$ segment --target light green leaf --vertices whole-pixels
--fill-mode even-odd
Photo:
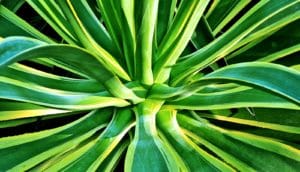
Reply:
[[[2,37],[19,35],[26,36],[30,36],[49,43],[54,43],[54,41],[47,36],[42,33],[29,24],[25,21],[9,10],[2,5],[0,5],[0,22],[2,27],[0,27],[0,36]],[[12,1],[10,2],[14,2],[16,1]]]
[[[151,0],[153,1],[143,2],[142,21],[141,25],[139,29],[138,41],[141,43],[137,45],[137,62],[136,66],[137,70],[137,75],[140,79],[142,83],[148,85],[152,85],[154,81],[153,76],[152,68],[153,58],[153,45],[155,26],[157,19],[158,7],[159,1],[157,0]]]
[[[113,55],[113,56],[118,57],[120,56],[120,52],[116,51],[118,50],[115,44],[113,43],[111,38],[106,29],[103,25],[95,15],[89,5],[88,2],[81,0],[71,0],[73,1],[69,1],[70,7],[74,8],[74,10],[76,13],[74,12],[74,14],[82,24],[84,28],[88,33],[92,39],[94,39],[97,43],[98,44]]]
[[[215,7],[214,7],[209,16],[207,16],[207,20],[209,24],[213,31],[213,35],[215,35],[221,31],[221,29],[223,29],[225,25],[229,23],[245,6],[251,2],[250,0],[228,0],[226,1],[219,1]]]
[[[231,89],[224,91],[208,93],[196,93],[192,95],[185,98],[181,98],[178,100],[174,100],[170,99],[167,104],[177,109],[203,110],[224,109],[234,108],[249,107],[263,107],[278,108],[295,109],[300,110],[300,107],[296,104],[292,103],[285,99],[259,90],[242,87]]]
[[[1,3],[1,5],[3,5],[7,8],[13,11],[14,12],[16,12],[25,2],[25,0],[17,0],[13,1],[9,0],[2,0]]]
[[[65,0],[63,1],[58,1],[59,6],[60,5],[61,9],[69,21],[70,21],[71,25],[83,46],[92,53],[99,59],[101,60],[103,64],[105,64],[106,68],[110,70],[113,73],[128,81],[131,80],[127,73],[123,68],[117,61],[113,56],[100,46],[99,46],[88,32],[86,27],[85,27],[83,23],[78,16],[70,0]]]
[[[298,29],[300,23],[300,19],[284,27],[269,37],[265,38],[257,43],[248,45],[235,52],[228,57],[228,63],[233,63],[259,60],[260,61],[271,62],[287,56],[296,52],[300,51],[300,37]]]
[[[176,117],[176,111],[171,109],[164,109],[159,112],[158,117],[158,124],[159,128],[163,131],[163,133],[166,137],[166,138],[175,149],[181,157],[190,171],[199,171],[197,170],[204,171],[236,171],[215,157],[211,155],[199,147],[183,133],[180,127],[177,122]]]
[[[58,171],[63,169],[63,171],[72,171],[76,170],[85,171],[95,171],[104,161],[110,154],[123,138],[124,136],[129,130],[133,125],[133,113],[128,109],[126,110],[121,110],[115,114],[113,118],[110,123],[98,138],[94,140],[92,145],[77,151],[66,156],[58,162],[54,164],[47,170],[52,171]]]
[[[249,120],[237,118],[218,115],[206,114],[208,115],[203,114],[199,115],[203,118],[213,119],[215,120],[222,121],[239,124],[256,127],[269,129],[279,131],[285,132],[289,133],[300,134],[300,127],[289,126],[287,125],[274,124],[265,122],[261,122],[256,120]]]
[[[19,64],[15,64],[10,67],[5,69],[0,69],[2,77],[3,76],[9,78],[13,78],[19,81],[30,83],[34,83],[34,84],[53,89],[60,90],[75,92],[79,92],[94,93],[98,92],[105,91],[105,88],[100,83],[95,80],[89,79],[77,79],[66,77],[55,75],[38,70],[24,65]],[[73,86],[76,85],[76,87]]]
[[[170,26],[174,16],[177,0],[165,0],[163,1],[159,1],[159,5],[158,14],[157,18],[160,20],[157,20],[156,33],[156,42],[157,46],[160,45],[161,42],[168,30],[169,26]]]
[[[130,76],[134,76],[136,75],[134,67],[136,66],[135,52],[136,48],[136,29],[133,23],[134,17],[133,13],[134,13],[133,9],[135,1],[130,0],[126,0],[128,1],[122,0],[120,4],[120,2],[100,0],[97,0],[100,11],[104,21],[105,21],[108,30],[113,40],[118,47],[122,50],[122,54],[125,59],[125,62]],[[129,11],[124,11],[127,9],[132,9]]]
[[[289,99],[289,100],[293,101],[299,105],[300,103],[300,94],[298,86],[297,86],[300,79],[300,74],[298,71],[279,65],[267,63],[259,62],[250,62],[248,63],[242,63],[234,65],[229,66],[216,71],[203,77],[202,81],[215,82],[234,82],[255,87],[256,88],[260,88],[279,95]],[[284,77],[284,81],[282,80]]]
[[[51,26],[64,40],[70,44],[75,45],[82,45],[79,41],[70,24],[57,5],[57,3],[53,1],[46,1],[32,0],[28,0],[25,2],[29,3],[32,8]]]
[[[160,170],[164,171],[168,170],[173,171],[177,171],[185,167],[180,163],[176,162],[176,161],[172,155],[172,150],[168,149],[168,146],[158,137],[155,122],[156,118],[156,114],[159,110],[163,102],[158,100],[147,99],[137,107],[136,113],[137,121],[134,140],[130,144],[126,155],[125,164],[125,170],[132,171],[147,171],[150,169],[155,171]]]
[[[101,59],[93,55],[87,51],[83,49],[74,46],[66,45],[48,45],[40,46],[22,51],[23,49],[15,51],[13,49],[13,54],[10,54],[11,51],[9,49],[5,48],[7,44],[6,42],[11,42],[9,41],[2,41],[2,45],[0,41],[0,46],[4,48],[4,53],[1,54],[0,59],[0,66],[7,66],[15,62],[29,59],[43,57],[54,58],[70,65],[81,69],[83,73],[95,79],[104,85],[112,94],[125,99],[132,99],[133,102],[137,102],[141,101],[141,98],[137,97],[133,92],[124,85],[121,82],[116,76],[105,67]],[[21,38],[16,38],[17,40],[13,40],[15,45],[22,45],[27,43]],[[80,61],[79,58],[84,58],[84,61]],[[95,68],[99,69],[97,71],[93,70]],[[60,53],[64,51],[64,54]],[[69,58],[64,58],[66,56]]]
[[[182,61],[173,67],[172,72],[173,79],[172,80],[172,85],[176,85],[185,78],[190,75],[194,74],[198,71],[206,67],[217,60],[222,58],[235,49],[235,45],[239,43],[243,39],[262,23],[270,19],[274,16],[281,13],[285,13],[285,15],[278,19],[276,22],[283,21],[290,21],[285,17],[290,16],[294,16],[294,9],[288,11],[284,11],[290,7],[296,6],[296,7],[300,5],[300,2],[292,0],[283,0],[279,3],[274,1],[261,1],[250,10],[233,26],[225,33],[207,46],[189,55]],[[300,13],[297,13],[297,17],[300,17]],[[269,23],[270,26],[273,23]]]
[[[164,83],[169,77],[171,71],[170,66],[174,65],[188,43],[205,9],[208,4],[209,0],[198,1],[196,0],[182,0],[179,9],[174,18],[174,20],[162,42],[159,47],[155,60],[155,64],[153,72],[154,76],[155,83]]]
[[[100,129],[105,126],[104,124],[108,121],[111,115],[111,111],[106,111],[98,112],[92,112],[84,117],[72,123],[60,128],[49,130],[44,131],[37,133],[30,134],[26,134],[18,136],[9,137],[0,139],[0,153],[1,157],[5,156],[6,161],[0,161],[0,167],[1,171],[5,171],[9,170],[14,171],[23,171],[27,170],[45,160],[61,152],[70,149],[86,139],[90,137]],[[33,146],[36,149],[32,149]]]
[[[260,137],[252,135],[256,140],[250,138],[250,134],[244,133],[242,135],[249,135],[249,139],[241,141],[242,137],[241,135],[238,139],[238,135],[231,136],[231,132],[234,133],[238,133],[237,131],[233,131],[225,130],[203,121],[198,121],[186,116],[180,115],[176,118],[178,118],[179,124],[191,132],[213,144],[219,148],[234,156],[241,161],[247,164],[252,168],[257,171],[271,171],[275,170],[284,171],[297,171],[300,165],[298,155],[299,157],[299,150],[295,148],[277,141],[274,141],[269,138]],[[268,149],[264,143],[268,139]],[[275,146],[278,152],[274,151]],[[285,153],[282,153],[283,149]],[[259,155],[259,158],[256,156]]]
[[[49,108],[35,105],[27,103],[15,102],[0,102],[0,110],[1,108],[0,115],[0,121],[14,120],[17,119],[24,118],[28,118],[40,116],[45,116],[59,114],[65,113],[69,112],[69,111],[57,109]]]

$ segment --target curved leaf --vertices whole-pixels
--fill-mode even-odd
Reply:
[[[299,18],[298,20],[289,24],[267,38],[258,41],[258,43],[252,44],[248,44],[248,45],[233,53],[227,57],[228,63],[233,63],[251,61],[256,61],[254,60],[269,62],[285,57],[300,50],[300,37],[298,29],[300,22]]]
[[[80,110],[84,110],[93,109],[110,106],[125,106],[130,104],[122,99],[113,97],[103,96],[95,94],[74,93],[70,92],[55,90],[35,85],[36,84],[27,83],[3,77],[0,77],[0,88],[2,88],[0,91],[0,98],[20,101],[47,106],[55,108],[67,109]]]
[[[90,137],[98,131],[105,126],[105,124],[109,119],[111,115],[111,111],[107,111],[97,112],[92,112],[84,117],[78,120],[63,127],[59,128],[32,134],[26,134],[18,136],[9,137],[0,139],[0,153],[1,157],[6,156],[6,161],[0,161],[0,169],[3,171],[9,170],[16,171],[23,171],[27,170],[45,160],[61,152],[69,149]],[[33,146],[36,149],[32,149]]]
[[[85,171],[95,171],[104,161],[110,154],[119,143],[127,132],[134,124],[132,120],[133,116],[132,111],[128,110],[121,110],[115,114],[113,118],[110,123],[98,138],[94,140],[92,145],[87,147],[69,154],[61,159],[46,170],[53,171],[57,171],[61,170],[66,171],[72,171],[76,170]]]
[[[298,71],[279,65],[267,63],[259,62],[252,62],[247,63],[242,63],[226,67],[207,75],[201,79],[202,81],[215,82],[236,82],[242,84],[249,85],[257,88],[261,88],[271,92],[275,93],[291,100],[300,105],[300,92],[298,86],[300,79],[300,74]]]
[[[250,10],[229,30],[224,34],[207,46],[191,54],[172,68],[172,77],[173,75],[172,84],[175,85],[181,81],[188,76],[206,67],[213,62],[227,55],[229,49],[233,47],[252,31],[261,24],[274,16],[274,15],[282,13],[286,9],[293,6],[299,6],[300,4],[298,1],[290,0],[283,0],[278,3],[274,1],[261,1]],[[293,16],[295,12],[294,10],[290,10],[286,15],[282,16],[275,21],[282,20],[287,20],[285,17],[290,15]],[[297,17],[300,17],[300,13],[297,13]]]
[[[168,101],[167,104],[177,109],[202,110],[223,109],[235,108],[248,107],[262,107],[279,108],[294,109],[299,110],[300,108],[298,105],[291,102],[285,99],[259,90],[242,87],[231,89],[214,93],[196,93],[192,95],[185,98],[181,98],[177,100]]]
[[[216,120],[228,122],[233,123],[240,124],[248,126],[252,126],[256,127],[269,129],[279,131],[291,133],[298,134],[300,134],[300,127],[291,126],[287,125],[274,124],[272,123],[262,122],[255,120],[249,120],[236,118],[232,117],[228,117],[219,115],[201,115],[203,114],[199,115],[203,118],[213,119]]]
[[[43,34],[28,23],[6,8],[2,5],[0,5],[0,22],[2,27],[0,29],[0,37],[12,36],[19,35],[26,36],[30,36],[41,40],[50,43],[54,43],[54,41],[47,36]],[[15,1],[8,1],[11,2],[17,2]]]
[[[197,0],[184,0],[180,2],[180,6],[169,29],[161,43],[157,51],[158,51],[155,57],[155,63],[153,71],[155,83],[164,83],[169,77],[171,71],[170,66],[174,65],[188,43],[200,19],[203,14],[205,9],[209,2],[209,0],[195,1]]]
[[[295,148],[277,141],[272,140],[269,138],[260,137],[245,133],[241,133],[241,135],[235,134],[241,132],[234,131],[230,131],[222,129],[206,122],[200,122],[186,116],[180,115],[178,118],[179,124],[196,135],[214,144],[214,145],[231,154],[240,160],[248,164],[249,166],[258,171],[273,171],[271,170],[296,171],[299,167],[299,150]],[[269,144],[264,144],[267,142]],[[259,155],[259,158],[256,156]]]
[[[40,116],[45,116],[59,114],[66,113],[70,111],[65,110],[50,108],[39,106],[27,103],[13,102],[0,102],[0,109],[1,107],[0,116],[0,121],[14,120],[17,119],[24,118],[28,118]]]
[[[157,171],[157,170],[164,171],[177,171],[181,169],[185,169],[185,167],[180,160],[174,160],[176,157],[168,147],[166,143],[162,142],[159,138],[157,134],[157,130],[155,124],[156,114],[160,108],[163,102],[161,101],[148,99],[139,105],[136,114],[137,118],[138,118],[135,131],[135,135],[134,139],[129,146],[126,156],[125,163],[125,170],[130,171],[148,171],[149,169]]]
[[[138,97],[129,89],[124,85],[121,82],[114,74],[105,67],[101,59],[94,56],[85,50],[74,46],[66,45],[43,45],[37,47],[28,49],[24,51],[20,50],[19,49],[19,53],[15,53],[12,55],[8,53],[2,53],[0,57],[0,66],[7,66],[15,62],[23,60],[28,59],[43,57],[54,58],[58,60],[66,63],[73,66],[81,69],[84,73],[93,78],[99,81],[104,84],[109,91],[114,95],[127,99],[132,99],[133,102],[139,102],[141,99]],[[16,38],[15,45],[23,44],[24,42],[23,38]],[[86,59],[84,61],[80,61],[80,58]],[[5,50],[5,52],[10,52],[9,50]],[[64,51],[64,54],[60,53]],[[96,71],[92,69],[98,69]],[[2,46],[1,42],[0,46]]]
[[[28,82],[36,84],[45,87],[53,89],[68,91],[75,92],[82,92],[93,93],[98,92],[106,90],[105,89],[100,83],[95,80],[87,79],[76,79],[65,77],[55,75],[40,71],[23,65],[17,64],[5,69],[0,69],[2,77],[3,76],[9,78],[13,78],[19,81],[25,82],[28,83]],[[76,87],[73,86],[76,85]]]
[[[173,110],[164,109],[159,112],[158,117],[158,125],[163,132],[167,139],[170,143],[176,150],[183,160],[190,171],[199,171],[197,170],[204,171],[235,171],[235,170],[203,150],[194,143],[186,136],[184,134],[181,129],[176,120],[176,112],[177,111]]]

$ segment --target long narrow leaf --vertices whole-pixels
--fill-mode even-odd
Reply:
[[[299,72],[280,65],[266,63],[260,62],[256,62],[254,63],[242,63],[223,68],[204,77],[203,81],[215,81],[213,82],[231,81],[248,85],[248,84],[255,87],[261,88],[280,95],[293,101],[299,104],[300,102],[300,94],[299,89],[297,85],[300,79],[300,74]],[[284,78],[284,81],[281,80]]]
[[[91,54],[85,50],[80,48],[68,45],[47,45],[41,46],[34,48],[28,49],[24,51],[20,50],[14,51],[14,54],[9,54],[10,50],[5,48],[6,44],[0,44],[4,49],[5,53],[2,53],[0,59],[0,66],[7,66],[15,62],[22,60],[43,57],[54,58],[58,60],[71,65],[75,67],[81,68],[84,73],[99,81],[99,82],[104,84],[109,91],[114,95],[127,99],[132,99],[133,102],[137,102],[141,100],[140,98],[136,96],[133,92],[124,85],[121,82],[117,77],[104,66],[102,60]],[[12,41],[16,44],[20,44],[23,45],[24,41],[22,38],[17,38],[17,41]],[[87,60],[83,61],[78,61],[78,58],[84,58]],[[98,71],[92,70],[97,67]],[[65,55],[69,58],[64,58]],[[61,54],[62,51],[65,54]],[[16,52],[19,51],[19,54]]]
[[[267,170],[265,171],[275,170],[292,171],[296,171],[299,167],[299,150],[288,145],[268,139],[269,143],[267,148],[263,142],[267,139],[256,136],[252,136],[258,139],[256,140],[250,139],[240,140],[244,137],[235,135],[231,136],[230,132],[235,133],[235,131],[227,131],[206,122],[200,122],[186,116],[178,116],[179,124],[184,126],[185,128],[215,145],[233,155],[242,161],[246,162],[249,166],[256,170],[260,171]],[[266,164],[265,162],[269,160],[274,163]],[[248,136],[250,134],[242,133]],[[260,157],[256,158],[259,153]],[[278,149],[278,152],[273,150]]]
[[[194,143],[186,136],[185,136],[177,122],[176,117],[176,110],[161,110],[158,115],[158,124],[160,128],[166,136],[173,146],[183,159],[190,171],[195,171],[199,170],[204,171],[216,171],[220,170],[225,171],[234,171],[233,169],[209,154],[200,148]]]
[[[229,49],[233,47],[242,39],[246,36],[257,27],[264,22],[271,18],[275,15],[285,11],[284,10],[290,7],[295,6],[299,6],[300,3],[298,1],[290,0],[284,0],[279,3],[274,1],[262,1],[255,6],[236,23],[233,27],[220,37],[206,47],[199,50],[185,58],[185,60],[173,67],[173,84],[175,85],[179,83],[183,79],[189,75],[193,74],[197,71],[205,67],[215,61],[225,56]],[[295,10],[290,10],[285,16],[281,16],[281,20],[286,20],[286,15],[294,15]],[[297,16],[300,17],[300,12]],[[260,14],[259,16],[256,14]],[[189,66],[193,66],[192,68]]]
[[[296,109],[300,109],[298,105],[291,102],[283,98],[261,91],[253,89],[246,88],[237,88],[219,92],[215,93],[207,93],[205,94],[197,93],[188,97],[183,99],[170,101],[167,103],[177,109],[190,109],[197,110],[218,109],[236,108],[247,107],[262,107],[279,108]]]
[[[29,134],[21,135],[21,137],[17,136],[5,138],[0,139],[0,151],[1,157],[5,156],[7,161],[0,161],[0,168],[4,171],[9,170],[20,171],[24,171],[54,155],[64,150],[69,149],[73,146],[90,137],[96,132],[103,127],[111,115],[110,111],[100,113],[98,112],[93,112],[79,120],[61,128],[45,131],[38,134],[44,136],[41,138],[35,138],[33,134]],[[23,138],[27,140],[24,144],[23,139],[19,142],[16,140]],[[32,151],[31,147],[35,147],[34,151]],[[7,142],[14,140],[16,142]],[[9,143],[5,145],[4,143]]]

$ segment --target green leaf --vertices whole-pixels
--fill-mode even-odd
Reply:
[[[134,76],[136,75],[134,67],[136,66],[135,52],[136,48],[136,31],[134,23],[134,10],[133,10],[135,1],[129,0],[122,0],[121,3],[118,1],[111,1],[97,0],[100,11],[104,21],[107,25],[107,28],[112,38],[115,43],[122,51],[123,55],[125,58],[125,62],[130,76]],[[126,9],[131,9],[127,11]]]
[[[85,171],[95,171],[104,161],[110,154],[123,138],[124,136],[134,124],[132,120],[133,119],[133,115],[131,111],[127,109],[128,110],[121,110],[115,114],[113,118],[110,123],[98,138],[93,141],[93,145],[87,147],[87,149],[79,150],[69,154],[54,164],[46,170],[53,171],[58,171],[63,169],[63,171],[72,171],[76,170]]]
[[[104,161],[99,167],[97,170],[100,171],[113,171],[117,169],[118,169],[117,166],[118,165],[120,160],[122,160],[122,157],[123,155],[126,151],[129,144],[129,141],[125,140],[121,140],[123,141],[118,145],[117,146],[112,152]]]
[[[300,50],[300,37],[298,29],[300,23],[300,19],[284,27],[269,37],[263,39],[253,45],[252,44],[245,46],[238,51],[228,56],[228,63],[235,63],[243,61],[243,62],[250,61],[256,61],[254,60],[269,62],[274,61],[281,58],[285,58],[287,56]]]
[[[41,41],[29,38],[23,37],[10,37],[0,41],[0,48],[1,46],[0,53],[0,57],[1,61],[3,61],[18,54],[19,53],[28,49],[42,45],[45,45],[45,43]]]
[[[300,9],[300,3],[293,5],[285,9],[281,12],[273,16],[269,19],[263,22],[242,40],[233,48],[236,49],[236,50],[243,46],[244,46],[251,42],[251,44],[255,44],[256,41],[260,39],[264,39],[268,37],[283,27],[291,23],[300,19],[300,13],[299,9]],[[231,48],[230,52],[234,50],[232,49]]]
[[[64,40],[70,44],[74,45],[78,45],[80,46],[82,45],[79,41],[70,24],[65,17],[62,12],[54,1],[46,1],[32,0],[28,0],[25,2],[29,3],[32,8],[56,31]]]
[[[213,119],[215,120],[228,122],[238,124],[263,128],[279,131],[285,132],[289,133],[300,134],[300,127],[296,127],[287,125],[274,124],[265,122],[261,122],[256,120],[248,120],[231,117],[229,117],[218,115],[214,115],[208,114],[206,115],[204,114],[199,115],[203,118]]]
[[[177,122],[176,117],[176,111],[174,110],[164,109],[159,112],[158,117],[158,124],[159,128],[163,131],[163,133],[166,137],[166,138],[170,143],[176,150],[183,160],[188,168],[189,171],[199,171],[197,170],[204,171],[235,171],[233,169],[215,157],[206,152],[198,146],[183,133],[180,127]]]
[[[112,55],[108,53],[105,49],[98,45],[88,32],[83,23],[78,16],[71,2],[67,0],[63,0],[65,1],[59,1],[58,3],[61,7],[61,9],[66,16],[74,30],[80,41],[87,50],[88,50],[100,59],[106,65],[109,70],[124,79],[128,81],[131,80],[127,73]]]
[[[135,131],[135,135],[134,139],[129,146],[126,156],[125,163],[125,170],[132,171],[148,171],[149,169],[157,171],[160,170],[164,171],[168,170],[172,171],[177,170],[184,168],[181,163],[176,162],[173,156],[170,156],[172,150],[169,150],[167,145],[158,137],[156,126],[155,127],[156,114],[159,110],[163,102],[158,100],[147,99],[137,107],[136,114],[137,118],[137,122]]]
[[[205,46],[215,39],[214,35],[213,34],[209,24],[204,16],[203,15],[197,26],[194,33],[193,34],[191,39],[192,43],[196,49],[199,49]],[[190,54],[189,52],[188,54]]]
[[[171,24],[175,11],[177,0],[166,0],[162,1],[159,1],[159,5],[158,14],[157,19],[158,17],[156,28],[156,44],[159,45],[167,32],[169,27]]]
[[[9,0],[2,0],[1,3],[1,5],[5,6],[6,8],[12,10],[14,12],[16,12],[25,2],[25,0],[17,0],[13,1]]]
[[[281,21],[289,21],[287,17],[293,16],[293,18],[300,17],[300,13],[294,14],[295,10],[294,9],[287,11],[284,10],[294,6],[297,7],[300,5],[299,1],[289,0],[284,0],[279,3],[274,1],[261,1],[250,10],[233,26],[225,33],[207,46],[191,54],[186,57],[180,62],[172,68],[172,86],[177,84],[189,75],[194,74],[198,71],[206,67],[217,60],[222,58],[235,49],[237,44],[250,33],[261,24],[270,19],[274,16],[281,13],[285,13],[285,15],[277,19],[276,22]],[[269,23],[270,26],[273,23]]]
[[[0,5],[0,23],[2,27],[0,27],[0,36],[2,37],[19,35],[26,36],[28,36],[36,38],[42,41],[44,41],[50,43],[54,43],[54,41],[47,36],[42,33],[36,29],[28,23],[6,8],[4,6]],[[9,1],[12,2],[17,2],[15,1]]]
[[[185,128],[199,137],[202,138],[234,156],[238,159],[244,162],[257,171],[270,171],[274,170],[287,171],[297,171],[300,165],[298,155],[299,157],[299,150],[295,148],[285,144],[270,139],[236,131],[230,131],[222,129],[206,122],[197,121],[186,116],[181,115],[177,117],[180,125],[181,125]],[[240,133],[241,135],[235,134]],[[269,144],[264,144],[267,142]],[[256,156],[259,155],[259,158]]]
[[[28,118],[40,116],[45,116],[59,114],[65,113],[69,112],[69,111],[57,109],[49,108],[31,104],[27,103],[15,102],[0,102],[1,111],[0,112],[0,121],[14,120],[17,119],[24,118]]]
[[[120,52],[116,51],[118,50],[115,44],[113,43],[111,38],[105,27],[103,25],[98,19],[93,12],[89,5],[86,1],[78,0],[71,0],[73,1],[68,1],[70,8],[74,8],[74,11],[77,11],[73,13],[76,18],[77,16],[77,20],[81,22],[83,26],[82,26],[90,36],[91,37],[87,39],[94,39],[97,43],[98,44],[113,55],[117,57],[120,56]]]
[[[1,0],[6,6],[0,5],[0,129],[2,133],[0,140],[0,171],[141,171],[298,171],[300,167],[300,128],[300,98],[298,86],[300,81],[299,64],[298,25],[300,17],[300,0],[263,1],[237,0],[160,0],[147,1],[125,0],[26,0],[26,4],[19,6],[23,0]],[[266,61],[244,63],[244,61]],[[26,12],[33,9],[37,12]],[[231,62],[237,64],[228,66]]]
[[[238,120],[241,119],[242,121],[245,120],[249,121],[249,125],[243,129],[240,130],[243,131],[254,134],[262,136],[274,138],[284,140],[286,144],[289,144],[294,143],[299,141],[299,134],[294,134],[300,126],[299,120],[300,116],[297,114],[299,114],[299,110],[278,109],[264,108],[251,108],[252,114],[253,115],[250,115],[247,109],[239,109],[238,112],[233,115],[233,118]],[[260,125],[260,127],[250,127],[254,122],[262,123],[267,124],[266,127],[262,127],[265,125]],[[281,128],[281,126],[282,126],[287,129],[281,130],[275,130],[274,128],[270,128],[268,127],[269,123],[272,127],[272,125],[276,126],[280,126],[275,128]],[[247,123],[242,125],[247,126]],[[286,131],[288,130],[292,132],[290,132]],[[289,129],[287,128],[292,127]]]
[[[152,63],[153,59],[154,59],[152,54],[153,50],[153,45],[155,26],[157,18],[158,8],[159,1],[157,0],[147,2],[143,2],[143,8],[141,25],[139,29],[138,41],[140,42],[137,47],[137,57],[138,57],[136,66],[137,70],[137,74],[143,84],[150,85],[152,85],[154,80],[153,81]]]
[[[141,101],[141,98],[137,97],[133,92],[124,85],[121,82],[117,77],[106,68],[101,60],[85,50],[74,46],[66,45],[48,45],[40,46],[22,51],[23,49],[15,51],[14,50],[12,55],[10,50],[6,48],[8,46],[5,40],[3,44],[0,41],[0,46],[6,51],[0,55],[0,66],[7,66],[15,62],[27,59],[37,58],[42,57],[54,58],[75,67],[79,68],[87,75],[95,79],[101,83],[114,95],[127,99],[132,99],[133,102],[137,102]],[[28,43],[21,38],[15,38],[17,39],[12,41],[16,45],[22,45]],[[79,61],[80,58],[84,58],[84,61]],[[95,68],[99,69],[97,71],[93,70]],[[64,54],[60,53],[64,51]],[[64,58],[66,56],[69,58]]]
[[[100,108],[111,106],[123,107],[129,105],[129,103],[123,99],[112,97],[107,96],[109,95],[79,93],[75,93],[63,91],[55,90],[35,85],[36,84],[21,82],[13,79],[2,77],[0,77],[0,87],[2,88],[0,91],[0,98],[6,99],[26,102],[45,106],[62,109],[83,110],[95,109]]]
[[[232,20],[245,6],[251,2],[250,0],[228,0],[226,1],[219,1],[208,16],[207,15],[207,20],[209,24],[213,31],[213,35],[215,35],[220,32],[222,28]]]
[[[0,161],[0,169],[3,171],[9,170],[14,171],[23,171],[27,170],[45,160],[63,151],[67,151],[73,146],[78,144],[86,139],[90,137],[106,125],[103,125],[108,121],[111,115],[111,110],[106,111],[99,112],[93,112],[74,122],[62,127],[54,129],[44,131],[37,133],[33,133],[10,137],[0,139],[0,153],[1,157],[5,156],[6,161]]]
[[[174,100],[170,99],[166,104],[177,109],[202,110],[223,109],[235,108],[248,107],[263,107],[278,108],[295,109],[299,110],[300,108],[299,106],[283,98],[258,90],[245,87],[240,87],[231,89],[224,91],[209,93],[196,93],[188,97],[178,100]]]
[[[255,135],[244,133],[237,131],[227,131],[226,135],[227,134],[231,137],[240,141],[259,148],[275,153],[279,154],[288,158],[298,161],[299,164],[300,154],[300,150],[297,149],[279,142],[276,140],[274,140],[267,138]]]
[[[300,116],[296,114],[300,113],[296,110],[280,109],[260,108],[255,108],[252,110],[256,113],[255,120],[258,121],[267,123],[271,123],[275,124],[288,126],[295,127],[300,127],[300,117]],[[245,109],[240,109],[235,115],[234,113],[234,117],[237,118],[248,120],[253,120],[253,116],[248,116],[246,111],[245,113]]]
[[[155,83],[164,83],[169,77],[171,71],[170,66],[174,65],[188,43],[205,9],[208,4],[208,0],[199,1],[193,0],[182,0],[173,22],[168,31],[162,42],[158,48],[158,51],[155,57],[155,64],[153,72],[154,76]]]
[[[4,69],[0,69],[1,73],[1,75],[6,77],[9,78],[13,78],[19,81],[32,83],[45,87],[60,90],[75,92],[79,92],[94,93],[104,91],[104,87],[98,82],[96,80],[86,79],[75,79],[51,74],[32,68],[19,64],[15,64],[8,68]],[[73,86],[76,85],[76,87]]]
[[[236,157],[233,156],[229,153],[211,143],[204,139],[200,137],[199,137],[195,134],[194,133],[184,129],[181,130],[188,136],[196,143],[200,146],[204,146],[208,149],[213,152],[219,157],[232,166],[236,169],[240,171],[249,171],[254,172],[255,170],[247,164]]]
[[[207,75],[201,79],[202,81],[215,82],[234,82],[239,83],[244,85],[248,85],[266,90],[272,93],[275,93],[292,101],[293,101],[299,105],[300,101],[300,93],[297,84],[300,79],[300,74],[298,71],[279,65],[267,63],[259,62],[251,62],[247,63],[242,63],[229,66],[216,71],[212,73]],[[284,83],[282,80],[284,77]]]

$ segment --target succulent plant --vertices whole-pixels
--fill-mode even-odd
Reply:
[[[299,71],[300,29],[300,2],[296,0],[263,0],[259,1],[243,0],[143,0],[38,0],[14,1],[4,0],[0,6],[0,125],[2,136],[0,140],[0,171],[113,171],[176,171],[296,171],[300,169],[299,135],[300,131],[300,75]],[[25,20],[18,16],[26,6],[33,8],[41,18],[34,24],[33,20]],[[50,28],[56,33],[49,33]]]

